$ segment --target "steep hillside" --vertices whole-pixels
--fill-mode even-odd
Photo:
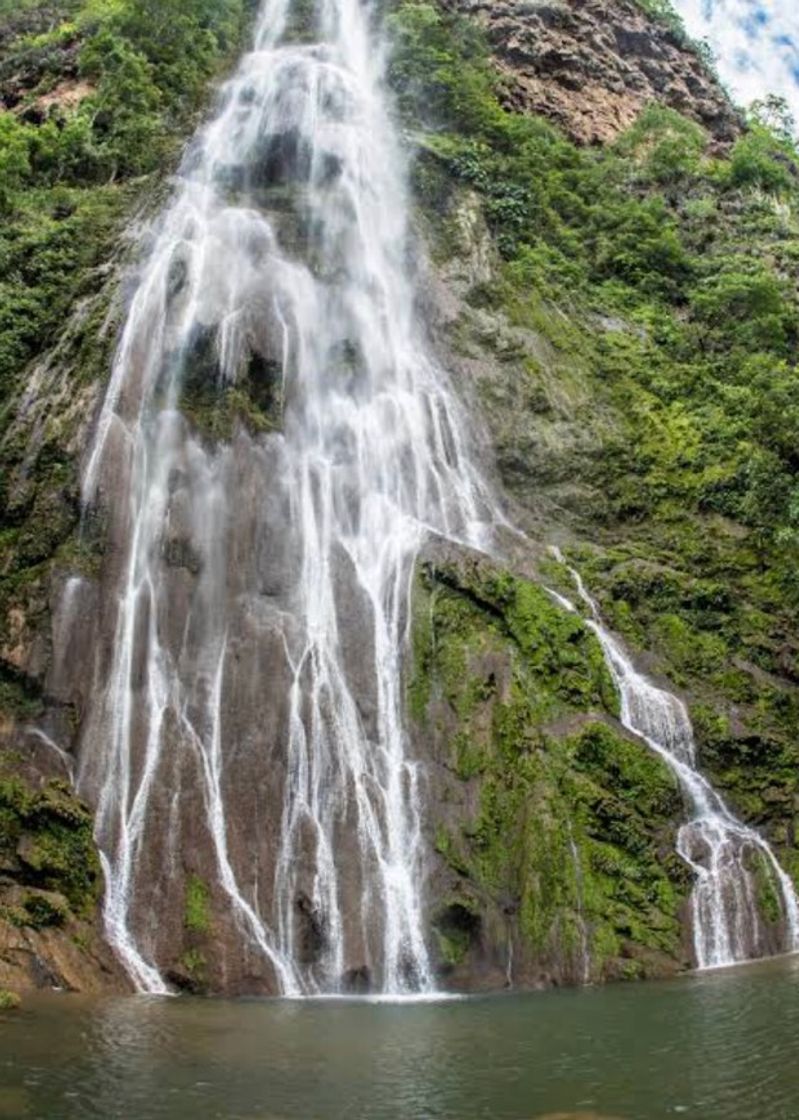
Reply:
[[[646,105],[628,130],[609,129],[610,144],[587,150],[539,117],[514,110],[525,102],[529,63],[509,48],[499,6],[488,20],[490,46],[455,9],[408,3],[396,15],[399,43],[394,78],[410,124],[424,118],[414,175],[420,214],[434,244],[438,309],[433,329],[483,422],[513,517],[539,542],[559,542],[578,565],[605,615],[653,672],[683,691],[695,722],[702,764],[739,812],[771,838],[795,875],[799,867],[796,836],[799,695],[797,549],[797,303],[795,274],[799,197],[797,156],[790,139],[753,120],[734,142],[736,115],[726,108],[724,128],[704,113],[705,96],[681,104],[686,118],[659,99]],[[557,83],[558,105],[544,107],[580,140],[581,91],[565,93]],[[581,16],[566,13],[567,5],[534,5],[529,19],[571,27],[601,5],[579,5]],[[643,18],[634,4],[601,4],[609,28]],[[613,83],[617,59],[611,51],[595,55],[595,81]],[[521,763],[506,759],[499,769],[508,790],[516,787]],[[542,557],[538,571],[564,589],[555,565]],[[652,44],[675,34],[647,22]],[[454,701],[450,734],[463,733]],[[465,836],[482,825],[478,814],[465,824]],[[505,876],[500,890],[519,892]],[[689,47],[686,65],[700,65]],[[708,90],[714,80],[699,66]]]

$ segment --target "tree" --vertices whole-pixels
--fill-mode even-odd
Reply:
[[[794,117],[785,98],[775,94],[769,94],[765,97],[754,101],[750,105],[747,115],[750,124],[756,124],[770,131],[777,140],[791,147],[795,146],[797,134],[797,125]]]
[[[13,194],[19,188],[30,173],[30,129],[24,125],[10,112],[0,111],[0,209],[6,211],[10,207]]]

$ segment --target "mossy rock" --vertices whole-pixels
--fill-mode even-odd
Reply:
[[[5,1011],[12,1011],[18,1009],[21,1004],[21,997],[17,993],[0,988],[0,1012]]]
[[[98,899],[101,886],[101,872],[93,835],[93,819],[86,806],[76,799],[64,783],[52,781],[38,791],[31,788],[21,779],[7,774],[0,777],[0,856],[19,884],[34,888],[24,907],[23,923],[35,926],[64,923],[67,908],[80,917],[90,916]]]
[[[206,883],[197,874],[190,874],[187,879],[185,893],[184,926],[189,933],[204,934],[208,932],[211,924],[210,907],[210,891]]]
[[[468,969],[470,957],[503,927],[531,969],[533,960],[553,980],[630,978],[672,971],[683,964],[680,911],[690,887],[690,874],[674,851],[676,828],[683,814],[682,798],[668,767],[640,742],[629,738],[616,721],[617,700],[594,635],[577,616],[559,608],[545,590],[468,554],[460,559],[428,560],[422,566],[414,605],[413,668],[409,683],[409,705],[422,737],[443,767],[445,793],[438,791],[440,821],[436,829],[436,849],[449,874],[453,900],[433,920],[444,970]],[[470,811],[448,812],[447,803],[474,806]],[[473,790],[466,799],[458,793],[458,782]]]

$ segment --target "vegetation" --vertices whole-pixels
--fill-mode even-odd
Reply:
[[[392,84],[418,149],[413,183],[441,260],[462,249],[457,215],[474,198],[497,250],[493,281],[472,287],[452,341],[465,355],[493,350],[495,381],[480,386],[504,482],[575,541],[570,549],[612,625],[635,646],[655,652],[661,669],[690,697],[703,763],[745,816],[795,854],[794,808],[799,796],[799,564],[799,377],[799,308],[795,275],[799,252],[799,159],[785,106],[773,98],[753,107],[746,132],[723,151],[692,121],[654,104],[608,148],[581,150],[543,119],[512,112],[477,27],[428,3],[406,0],[394,6]],[[469,954],[487,898],[499,923],[511,915],[530,950],[551,968],[576,974],[587,947],[593,976],[639,975],[680,961],[678,910],[688,884],[673,851],[673,826],[681,811],[672,780],[659,762],[620,736],[613,721],[617,702],[597,644],[580,620],[556,609],[542,590],[494,570],[428,566],[419,587],[409,699],[414,718],[435,741],[449,790],[476,788],[470,820],[442,822],[437,842],[455,883],[437,924],[443,958],[454,968]],[[75,391],[109,368],[102,283],[125,219],[171,163],[216,74],[241,38],[251,0],[0,0],[0,404],[0,434],[33,359],[60,336],[69,311],[86,306],[86,320],[72,339]],[[100,881],[88,813],[57,783],[37,792],[6,776],[0,780],[0,853],[24,892],[2,916],[28,928],[52,927],[92,910]],[[30,627],[47,614],[46,571],[54,556],[96,565],[100,548],[70,542],[77,515],[75,466],[62,432],[35,448],[7,442],[3,455],[19,472],[0,481],[5,514],[0,615],[22,600]],[[212,439],[226,438],[239,418],[258,431],[277,424],[281,405],[274,370],[252,369],[240,389],[209,393],[198,365],[185,387],[184,409],[195,427]],[[186,883],[184,973],[201,988],[207,965],[199,944],[211,930],[209,888],[194,874]],[[26,720],[39,712],[40,696],[25,676],[6,670],[0,680],[0,709]],[[667,0],[637,0],[682,40],[684,31]],[[309,7],[298,8],[292,35],[303,40],[312,21]],[[766,872],[759,887],[765,911],[774,903]]]
[[[93,840],[92,816],[61,782],[53,781],[40,790],[33,790],[22,779],[11,774],[6,760],[4,772],[0,776],[0,857],[11,882],[23,888],[19,903],[11,908],[4,905],[0,894],[0,916],[17,925],[38,928],[63,925],[71,915],[81,918],[91,916],[100,891],[100,866]]]
[[[186,930],[192,933],[206,933],[210,926],[210,913],[209,909],[210,897],[210,892],[204,881],[195,874],[190,874],[187,880],[186,889],[184,923]]]
[[[404,3],[392,15],[396,45],[393,75],[401,112],[423,124],[413,182],[441,259],[464,250],[457,220],[465,199],[477,199],[498,253],[492,283],[472,287],[452,342],[466,358],[493,350],[493,374],[480,386],[505,483],[546,521],[587,543],[572,549],[609,619],[634,644],[658,653],[663,671],[691,694],[704,765],[731,794],[736,807],[780,844],[793,846],[799,748],[796,740],[799,601],[799,464],[795,436],[799,414],[799,308],[795,275],[799,244],[799,163],[792,122],[776,98],[752,107],[747,130],[723,151],[694,122],[658,105],[647,107],[632,128],[606,149],[580,149],[544,120],[505,109],[502,86],[475,27],[426,3]]]
[[[635,0],[639,8],[651,18],[669,28],[678,38],[682,42],[686,40],[687,36],[683,22],[681,18],[674,8],[670,0]]]
[[[76,299],[98,289],[98,267],[112,258],[121,223],[143,188],[141,177],[167,168],[204,99],[210,79],[238,45],[251,7],[249,0],[177,0],[167,5],[149,0],[41,0],[0,11],[0,22],[7,36],[0,65],[0,96],[8,107],[0,112],[0,364],[0,409],[5,405],[26,363],[63,327],[64,314]]]
[[[176,968],[172,970],[171,979],[179,988],[199,994],[207,991],[207,957],[204,951],[211,928],[211,895],[207,883],[193,872],[187,876],[185,891],[184,925],[188,943],[183,952]]]
[[[673,852],[674,823],[681,813],[681,798],[665,765],[638,744],[624,739],[604,721],[616,711],[616,698],[597,643],[580,619],[559,609],[542,589],[482,564],[426,565],[416,595],[413,677],[409,683],[416,718],[449,776],[439,800],[444,804],[457,797],[458,783],[477,783],[477,816],[465,813],[439,828],[436,846],[453,872],[452,887],[437,922],[442,958],[453,968],[465,960],[485,916],[500,912],[520,937],[524,956],[558,979],[630,977],[676,968],[681,960],[679,908],[687,886],[687,873]]]
[[[16,1010],[20,1005],[21,1000],[18,994],[4,989],[0,988],[0,1011]]]
[[[756,120],[724,159],[707,155],[707,138],[698,126],[667,109],[652,105],[610,151],[581,150],[541,119],[504,110],[498,84],[473,25],[449,19],[427,4],[405,4],[394,17],[397,42],[394,76],[405,111],[420,103],[432,130],[425,136],[416,181],[427,208],[446,210],[453,183],[476,189],[506,264],[495,290],[474,294],[489,304],[504,305],[522,322],[542,295],[572,312],[575,350],[595,367],[596,389],[621,411],[622,400],[634,406],[627,426],[589,469],[603,472],[607,519],[640,519],[661,512],[669,501],[735,518],[755,530],[778,559],[781,547],[795,542],[799,515],[799,483],[793,441],[799,397],[795,368],[799,322],[792,274],[798,234],[799,180],[792,145]],[[619,317],[621,329],[597,332],[595,314]],[[795,598],[795,566],[788,561],[780,572]]]

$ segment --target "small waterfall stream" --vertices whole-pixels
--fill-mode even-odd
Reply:
[[[636,670],[620,642],[603,625],[597,606],[576,569],[569,568],[580,598],[588,610],[587,623],[598,638],[620,697],[622,726],[637,735],[664,760],[677,779],[685,795],[690,817],[678,830],[677,850],[696,876],[690,902],[695,965],[701,969],[724,966],[764,956],[770,952],[758,903],[753,860],[762,860],[761,869],[778,893],[784,922],[783,951],[799,951],[799,902],[793,885],[764,837],[738,820],[697,767],[693,730],[685,704],[676,696],[656,686]],[[549,592],[565,609],[576,612],[574,603],[555,592]],[[565,563],[559,551],[552,549],[557,561]]]
[[[579,947],[580,963],[580,979],[583,984],[589,984],[591,980],[591,963],[590,944],[588,927],[585,918],[585,907],[583,874],[579,851],[575,842],[571,820],[568,818],[568,843],[574,871],[575,889],[577,909],[576,918],[580,941]]]

